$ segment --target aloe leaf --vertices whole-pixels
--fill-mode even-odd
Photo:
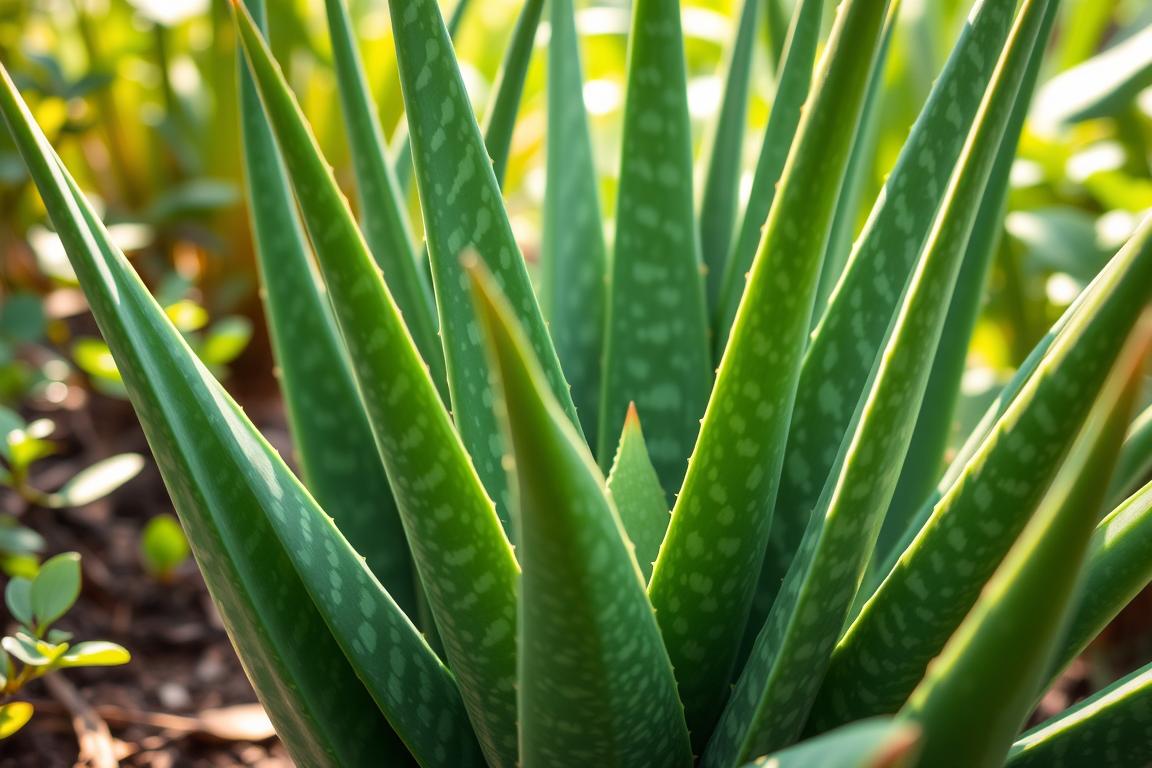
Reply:
[[[150,444],[213,596],[221,605],[229,633],[266,708],[296,760],[309,765],[371,765],[385,757],[406,765],[411,759],[382,718],[371,716],[379,707],[412,750],[430,765],[451,757],[477,766],[481,762],[450,675],[333,524],[189,349],[117,249],[37,128],[4,70],[0,69],[0,108],[42,194],[98,322],[117,360]],[[408,704],[404,690],[428,690],[437,716],[430,722]],[[393,655],[403,664],[379,665],[380,654]]]
[[[985,0],[962,32],[852,252],[847,269],[805,355],[776,504],[777,509],[750,627],[755,627],[767,613],[804,534],[812,510],[831,469],[899,302],[979,107],[1010,28],[1015,0]]]
[[[887,6],[886,0],[850,0],[838,17],[822,64],[816,92],[805,114],[765,232],[701,428],[700,435],[648,588],[677,675],[690,729],[701,742],[709,734],[725,698],[767,542],[771,513],[817,278],[839,186]],[[637,403],[652,447],[652,431],[642,404]]]
[[[1151,482],[1107,516],[1097,527],[1089,547],[1080,597],[1048,675],[1050,681],[1085,649],[1088,645],[1152,580],[1152,566],[1147,553],[1152,550],[1152,484]]]
[[[830,655],[844,623],[898,479],[900,466],[909,444],[946,315],[948,303],[999,147],[1048,2],[1030,2],[1011,37],[962,154],[903,302],[823,493],[820,497],[799,550],[704,757],[704,766],[727,766],[789,744],[799,733],[820,685]]]
[[[477,310],[486,334],[494,377],[499,382],[518,493],[517,519],[523,572],[521,576],[519,642],[520,764],[526,766],[692,766],[692,754],[672,671],[634,556],[594,459],[551,392],[524,333],[490,275],[476,262],[471,274]]]
[[[1008,768],[1077,768],[1088,765],[1104,768],[1125,768],[1143,763],[1152,751],[1152,735],[1148,728],[1149,713],[1152,709],[1152,663],[1094,694],[1082,702],[1021,735],[1012,747],[1005,764]]]
[[[491,160],[495,177],[502,187],[511,149],[514,131],[538,29],[544,6],[544,0],[525,0],[508,45],[495,92],[495,96],[485,121],[484,141]]]
[[[846,632],[836,648],[813,719],[824,727],[898,708],[977,599],[981,589],[1035,509],[1076,434],[1119,351],[1122,342],[1148,300],[1152,283],[1152,221],[1150,217],[1106,268],[1032,374],[967,463],[966,468],[934,508],[928,520]],[[902,637],[900,655],[887,653],[896,635]]]
[[[921,761],[925,765],[1000,766],[1035,703],[1035,693],[1044,674],[1071,604],[1088,544],[1140,382],[1140,372],[1152,341],[1152,314],[1148,321],[1138,326],[1047,496],[969,613],[902,709],[899,717],[922,727]]]
[[[809,93],[820,35],[823,0],[799,0],[790,24],[774,98],[753,178],[753,182],[737,233],[725,262],[721,288],[713,316],[714,337],[713,342],[714,357],[718,360],[725,347],[745,285],[745,280],[754,260],[767,218],[774,201],[778,185],[801,118],[801,111]],[[770,9],[777,5],[773,0]]]
[[[1034,118],[1042,125],[1050,126],[1067,125],[1095,118],[1114,115],[1131,103],[1142,90],[1152,84],[1152,24],[1140,32],[1077,66],[1058,75],[1045,84],[1038,95]]]
[[[360,554],[364,555],[375,575],[409,616],[415,616],[415,577],[408,548],[384,470],[328,304],[314,276],[309,249],[273,135],[265,117],[247,67],[241,59],[240,90],[246,182],[264,303],[288,418],[306,486]],[[247,0],[255,15],[263,16],[263,0]],[[345,446],[341,452],[331,451],[333,445]]]
[[[584,107],[581,59],[572,0],[551,0],[550,5],[551,33],[548,54],[547,178],[541,251],[541,302],[549,320],[553,341],[571,387],[573,399],[589,445],[596,446],[606,303],[607,252],[602,224],[597,175],[587,113]]]
[[[377,111],[369,95],[367,80],[344,0],[326,0],[325,5],[346,131],[355,173],[363,235],[403,316],[417,348],[431,370],[433,379],[446,396],[444,355],[438,336],[434,300],[426,275],[417,263],[415,246],[401,193],[391,169]]]
[[[895,768],[911,764],[915,756],[919,733],[914,726],[888,718],[874,718],[849,725],[781,751],[746,764],[742,768]]]
[[[419,575],[472,722],[486,756],[493,765],[513,765],[516,753],[515,700],[515,601],[518,566],[497,517],[382,278],[291,93],[249,15],[237,12],[241,40],[288,170],[339,325],[397,503]],[[475,643],[478,632],[491,640],[482,646]]]
[[[509,221],[440,12],[436,0],[413,0],[389,3],[429,251],[447,365],[455,425],[503,521],[508,522],[508,484],[501,462],[503,452],[497,420],[492,408],[485,359],[459,258],[466,249],[474,250],[487,265],[516,310],[559,402],[576,424],[575,409]]]
[[[940,345],[936,352],[925,398],[892,504],[885,518],[874,556],[880,565],[902,539],[912,519],[930,496],[943,466],[973,330],[979,317],[990,267],[1001,237],[1010,177],[1019,141],[1047,47],[1036,46],[996,160],[950,305]],[[1039,40],[1047,40],[1059,6],[1053,3],[1039,35]]]
[[[1121,498],[1139,485],[1152,471],[1152,406],[1142,412],[1134,421],[1125,442],[1110,491],[1110,498]]]
[[[633,405],[628,411],[607,485],[628,538],[634,546],[635,555],[646,583],[649,578],[669,523],[669,513],[666,500],[648,453],[638,413]]]
[[[611,267],[597,454],[602,467],[608,467],[629,404],[634,402],[644,418],[651,457],[666,494],[672,495],[684,476],[684,460],[691,452],[712,381],[703,280],[692,188],[693,161],[680,10],[678,0],[638,0],[633,4],[614,251]]]
[[[702,258],[706,270],[705,282],[708,305],[713,310],[719,298],[724,272],[724,265],[729,253],[739,202],[739,186],[759,9],[762,0],[744,0],[728,62],[723,97],[713,136],[700,207],[699,220]]]

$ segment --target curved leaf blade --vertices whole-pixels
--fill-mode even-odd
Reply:
[[[665,496],[649,457],[638,413],[633,405],[627,415],[611,470],[607,479],[607,486],[629,541],[634,547],[635,555],[646,584],[651,576],[651,572],[669,523],[669,512]]]
[[[916,754],[918,731],[914,726],[888,718],[874,718],[849,725],[781,751],[746,764],[743,768],[896,768],[911,764]]]
[[[502,187],[512,146],[513,136],[544,5],[544,0],[525,0],[506,50],[493,101],[485,120],[484,141],[492,163],[495,178]]]

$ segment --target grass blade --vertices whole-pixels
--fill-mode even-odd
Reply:
[[[720,293],[714,312],[713,325],[714,334],[713,343],[714,357],[718,360],[725,347],[745,285],[745,279],[753,263],[767,218],[774,201],[778,185],[801,118],[801,110],[809,94],[821,27],[823,0],[801,0],[795,10],[790,26],[774,99],[753,178],[753,182],[732,250],[725,260]],[[776,1],[772,0],[770,9],[776,7]]]
[[[575,410],[522,257],[514,237],[488,155],[475,120],[449,38],[435,0],[410,0],[389,4],[412,145],[448,371],[449,386],[456,426],[485,486],[495,500],[503,521],[508,523],[508,483],[501,462],[503,453],[498,423],[492,407],[484,353],[460,261],[461,253],[470,248],[484,261],[515,308],[559,402],[576,424]]]
[[[507,48],[494,98],[486,119],[484,134],[485,145],[492,162],[493,170],[496,179],[502,187],[511,149],[514,131],[538,29],[544,6],[544,0],[525,0]]]
[[[806,529],[811,512],[826,481],[900,301],[900,297],[930,228],[986,89],[1010,28],[1015,0],[984,0],[969,26],[964,30],[905,146],[851,256],[849,265],[804,358],[776,505],[778,509],[761,575],[751,627],[766,616]]]
[[[378,703],[398,732],[423,757],[439,750],[441,765],[447,755],[480,764],[451,676],[339,532],[190,350],[117,249],[33,123],[5,71],[0,68],[0,109],[37,183],[111,350],[121,365],[125,381],[195,553],[256,689],[297,761],[311,765],[370,765],[384,757],[405,765],[410,759],[390,728],[372,715]],[[425,685],[435,702],[436,722],[426,721],[400,702],[404,689]],[[377,661],[379,653],[395,654],[406,663],[383,668]]]
[[[246,181],[266,315],[288,417],[307,487],[366,561],[386,589],[409,616],[415,617],[415,576],[404,533],[364,410],[327,300],[314,277],[309,247],[296,211],[296,206],[275,142],[245,62],[241,58],[240,90]],[[248,0],[249,9],[262,16],[263,0]],[[330,449],[335,444],[346,448],[337,454]],[[301,337],[310,340],[306,346],[295,342]],[[327,404],[322,410],[314,406],[319,401]]]
[[[918,735],[916,728],[889,718],[876,718],[847,726],[747,764],[742,768],[894,768],[914,764]]]
[[[1152,406],[1142,412],[1132,424],[1124,445],[1110,492],[1110,498],[1121,498],[1137,487],[1142,480],[1148,477],[1152,469]]]
[[[840,640],[813,717],[818,725],[828,727],[862,716],[889,712],[900,706],[971,606],[1045,492],[1063,455],[1067,452],[1126,337],[1148,300],[1152,283],[1152,221],[1150,217],[1106,268],[1037,367],[968,462],[966,469],[934,508],[930,518]],[[885,660],[873,666],[876,650],[889,647],[894,632],[903,637],[901,655],[884,654]],[[986,514],[994,501],[999,512],[993,521]]]
[[[354,370],[428,600],[485,756],[494,766],[514,765],[516,752],[515,671],[515,601],[518,566],[493,508],[379,273],[331,174],[285,82],[250,17],[240,9],[237,17],[242,43],[283,155]],[[479,646],[474,633],[489,634],[493,642]]]
[[[1140,372],[1152,341],[1152,315],[1136,329],[1061,471],[1036,514],[965,619],[901,711],[900,718],[919,725],[923,733],[921,761],[926,765],[1001,766],[1014,738],[1035,704],[1035,693],[1044,674],[1074,594],[1087,547],[1140,383]]]
[[[655,566],[649,590],[675,668],[691,731],[702,741],[709,734],[729,689],[732,671],[767,542],[771,511],[814,293],[835,201],[887,5],[886,0],[850,0],[839,17],[821,67],[816,94],[804,117],[777,196],[704,420],[683,488],[677,498],[667,536]]]
[[[1145,762],[1152,748],[1152,742],[1147,729],[1147,714],[1152,705],[1152,663],[1102,690],[1068,710],[1025,733],[1014,744],[1005,763],[1007,768],[1077,768],[1088,765],[1104,768],[1125,768]]]
[[[651,572],[669,523],[669,513],[665,497],[649,457],[638,414],[634,408],[629,408],[607,485],[628,538],[634,546],[635,555],[646,583],[651,576]]]
[[[587,113],[584,107],[581,59],[572,0],[552,0],[550,7],[551,34],[548,55],[547,181],[545,194],[541,262],[542,304],[547,314],[556,351],[572,389],[572,396],[589,445],[596,446],[606,305],[607,252],[602,224],[597,175]]]
[[[712,381],[703,281],[691,181],[693,166],[680,9],[678,0],[638,0],[633,4],[614,253],[612,261],[597,454],[602,467],[608,467],[628,408],[633,402],[644,420],[651,456],[666,495],[678,488],[684,474],[684,458],[691,452]]]
[[[711,141],[711,149],[702,196],[699,216],[702,259],[706,269],[705,280],[708,308],[714,312],[719,297],[723,279],[725,262],[729,253],[739,202],[739,185],[758,18],[758,10],[762,0],[744,0],[728,62],[724,93],[714,134]]]
[[[344,0],[325,0],[326,11],[346,131],[356,178],[364,237],[403,316],[417,348],[432,371],[432,376],[443,395],[447,394],[443,352],[437,333],[434,299],[425,274],[417,263],[415,246],[400,190],[391,169],[377,111],[371,100],[353,29]]]
[[[828,482],[818,502],[802,544],[704,758],[704,766],[728,766],[790,744],[800,732],[818,690],[832,650],[844,623],[898,478],[899,467],[908,448],[952,292],[989,177],[1040,27],[1048,0],[1028,0],[977,117],[900,310]]]
[[[520,764],[528,768],[597,765],[691,767],[692,755],[672,670],[632,552],[591,454],[551,392],[523,332],[490,276],[477,265],[472,271],[473,288],[488,343],[494,376],[499,381],[519,492],[517,517],[523,573],[521,577],[519,643]]]

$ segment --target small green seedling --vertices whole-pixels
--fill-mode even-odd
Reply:
[[[161,583],[170,583],[176,571],[189,557],[190,548],[182,528],[176,518],[169,514],[161,514],[151,519],[141,535],[140,548],[141,558],[147,571]]]
[[[79,597],[81,582],[80,555],[71,552],[57,555],[46,561],[32,578],[13,577],[5,588],[5,601],[11,616],[17,623],[16,631],[0,640],[0,740],[14,734],[28,722],[33,713],[32,705],[23,701],[8,701],[30,682],[60,669],[122,665],[130,660],[129,652],[117,644],[105,641],[89,641],[73,643],[71,633],[55,628],[54,624],[67,614]]]

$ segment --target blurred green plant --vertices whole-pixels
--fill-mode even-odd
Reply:
[[[1045,0],[920,3],[850,0],[825,21],[823,0],[768,4],[776,99],[750,98],[758,13],[742,5],[706,159],[698,164],[698,48],[718,15],[660,0],[632,5],[549,3],[546,129],[525,113],[535,95],[529,38],[542,6],[526,1],[508,55],[484,33],[485,58],[503,62],[495,94],[475,97],[464,25],[448,24],[433,0],[393,2],[379,25],[399,85],[378,96],[343,0],[323,4],[331,39],[301,60],[283,47],[300,8],[280,5],[262,30],[262,2],[234,3],[243,54],[239,87],[218,76],[211,94],[239,123],[250,212],[270,331],[304,481],[297,479],[203,365],[176,321],[150,295],[8,78],[0,108],[96,316],[237,650],[287,746],[303,765],[675,765],[735,768],[772,753],[766,764],[995,766],[1017,758],[1033,742],[1018,733],[1052,678],[1152,577],[1139,552],[1152,524],[1130,453],[1152,327],[1152,200],[1146,198],[1148,122],[1136,36],[1151,19],[1140,3],[1094,4]],[[1123,766],[1148,743],[1142,699],[1124,682],[1099,694],[1109,707],[1040,728],[1072,755],[1128,722],[1101,764]],[[1047,126],[1027,114],[1048,53],[1067,72],[1125,62],[1099,97]],[[516,184],[518,133],[546,156],[540,249],[543,303],[535,296],[533,255],[517,226],[527,209]],[[332,51],[340,116],[300,73]],[[331,172],[347,149],[361,222]],[[399,175],[384,140],[404,124]],[[748,174],[733,147],[747,144],[758,161]],[[348,145],[326,155],[331,135],[348,129]],[[473,100],[494,105],[484,133]],[[413,178],[418,212],[411,205],[398,176]],[[694,196],[694,175],[707,179],[703,203]]]
[[[64,553],[46,560],[30,578],[12,577],[5,588],[5,602],[11,617],[17,624],[15,631],[0,640],[0,739],[8,738],[22,728],[33,716],[33,706],[28,702],[11,700],[31,682],[51,673],[72,668],[118,666],[130,662],[130,653],[118,644],[105,641],[72,642],[72,634],[53,626],[70,611],[80,594],[81,582],[80,556],[75,553]]]
[[[183,530],[176,518],[168,514],[154,516],[145,526],[140,539],[140,554],[145,567],[151,576],[162,583],[170,583],[179,567],[185,563],[190,555],[190,549]]]

